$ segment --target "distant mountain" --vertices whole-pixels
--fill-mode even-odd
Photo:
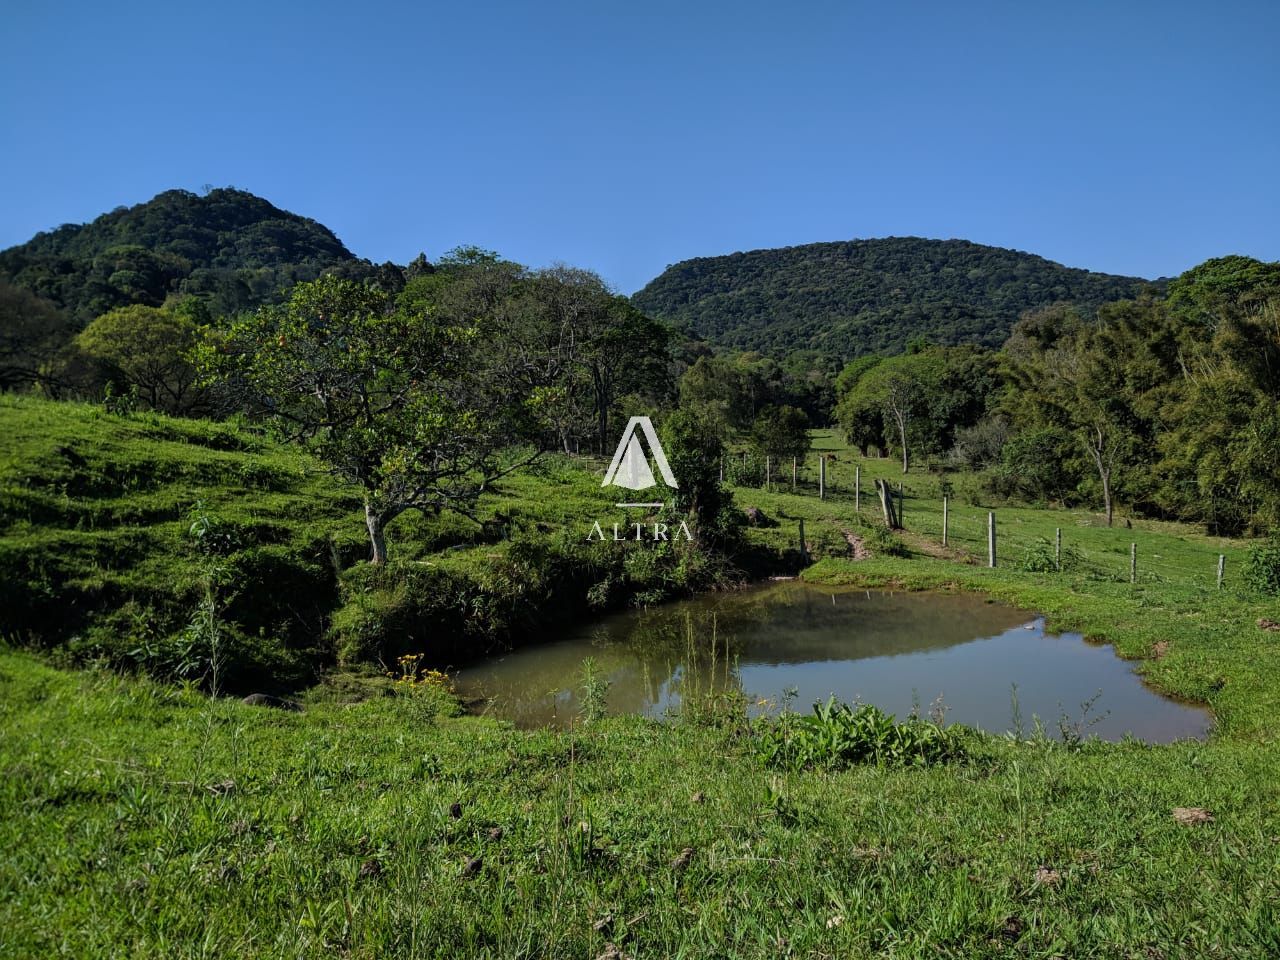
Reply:
[[[133,303],[160,305],[170,294],[187,293],[204,295],[215,312],[228,312],[276,299],[282,289],[335,268],[359,277],[375,270],[371,265],[352,254],[328,228],[313,220],[280,209],[250,193],[226,187],[202,195],[174,189],[133,207],[121,207],[84,225],[67,225],[38,234],[26,243],[0,252],[0,280],[30,291],[66,310],[81,326],[108,309]]]
[[[808,347],[848,359],[861,354],[901,352],[912,338],[923,337],[940,344],[969,343],[1000,345],[1023,310],[1066,300],[1092,309],[1105,302],[1135,297],[1150,281],[1072,269],[1031,254],[958,240],[887,238],[820,243],[687,260],[669,267],[631,298],[642,311],[673,323],[715,344],[775,354]]]

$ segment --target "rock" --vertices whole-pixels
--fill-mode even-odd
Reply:
[[[771,528],[777,526],[777,521],[770,518],[759,508],[754,506],[749,506],[744,508],[744,512],[749,526],[763,528]]]
[[[294,701],[261,693],[254,693],[244,697],[241,701],[242,704],[252,706],[260,706],[296,712],[300,712],[303,708],[300,704]]]

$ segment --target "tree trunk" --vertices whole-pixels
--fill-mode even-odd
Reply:
[[[371,505],[366,504],[365,510],[366,514],[366,522],[371,542],[371,563],[375,565],[381,565],[386,562],[387,556],[384,528],[384,517],[374,510]]]
[[[902,456],[903,474],[908,473],[909,467],[909,451],[907,441],[907,423],[905,415],[901,413],[895,412],[894,416],[898,430],[902,451]]]
[[[1098,470],[1103,491],[1105,512],[1108,527],[1112,526],[1113,518],[1113,502],[1110,483],[1111,463],[1107,453],[1106,438],[1101,427],[1094,426],[1090,441],[1089,450]]]

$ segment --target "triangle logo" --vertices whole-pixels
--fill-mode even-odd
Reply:
[[[648,445],[663,481],[671,488],[679,488],[671,471],[659,439],[649,417],[639,416],[630,418],[601,486],[613,485],[641,491],[657,484],[640,439],[641,433]]]

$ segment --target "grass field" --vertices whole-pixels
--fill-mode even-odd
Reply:
[[[940,549],[941,479],[919,472],[907,478],[905,555],[846,560],[846,534],[871,537],[874,523],[852,510],[850,453],[836,449],[833,498],[739,488],[737,496],[780,522],[751,536],[778,549],[795,539],[800,517],[821,558],[804,575],[819,582],[979,590],[1045,613],[1051,625],[1112,643],[1162,691],[1208,704],[1217,721],[1209,741],[1159,746],[977,737],[967,759],[917,770],[870,765],[787,773],[765,767],[756,754],[760,730],[728,706],[661,723],[639,718],[604,719],[566,732],[518,732],[489,720],[459,716],[448,694],[431,687],[408,692],[382,677],[337,674],[305,694],[303,713],[274,711],[106,670],[61,670],[23,650],[0,655],[0,956],[861,957],[1272,957],[1280,951],[1280,636],[1257,627],[1258,617],[1280,618],[1279,604],[1248,595],[1235,578],[1244,547],[1166,523],[1107,528],[1089,513],[996,505],[1002,560],[994,571],[981,564],[987,504],[953,500],[953,550]],[[589,490],[588,474],[527,479],[503,496],[512,511],[545,484],[567,483],[565,497],[542,498],[536,522],[553,528]],[[17,539],[48,535],[74,546],[94,531],[66,527],[33,504]],[[1076,556],[1062,573],[1023,562],[1059,527]],[[186,494],[176,479],[170,501],[157,502],[157,525],[179,525]],[[306,498],[318,524],[353,515],[347,502]],[[892,461],[863,461],[863,477],[899,478]],[[1129,543],[1139,543],[1139,582],[1129,584]],[[1227,555],[1227,586],[1215,588],[1217,555]],[[6,506],[33,494],[7,481]],[[69,488],[72,504],[92,502]]]

